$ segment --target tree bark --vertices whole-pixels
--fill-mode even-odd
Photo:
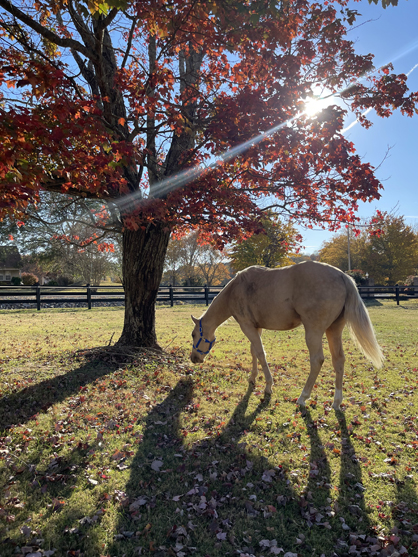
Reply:
[[[117,345],[137,346],[160,349],[157,340],[155,328],[155,306],[158,290],[162,276],[165,256],[170,235],[169,229],[162,223],[154,223],[148,225],[145,230],[141,228],[137,231],[125,229],[123,233],[123,282],[125,293],[125,315],[123,331]]]

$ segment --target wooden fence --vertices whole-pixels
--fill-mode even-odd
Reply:
[[[125,299],[122,286],[102,286],[98,287],[84,286],[70,287],[28,286],[0,286],[0,305],[33,304],[38,311],[47,304],[83,303],[90,309],[97,303],[108,302],[118,302],[123,303]],[[159,288],[157,302],[173,305],[181,302],[209,304],[216,295],[221,291],[222,287],[205,286],[201,287],[180,287],[166,286]],[[382,287],[375,286],[371,287],[359,287],[360,296],[364,299],[394,299],[399,306],[400,300],[418,299],[418,287],[410,287],[396,286]]]
[[[71,286],[67,287],[47,286],[0,286],[0,305],[33,304],[38,311],[47,304],[84,303],[89,310],[97,303],[105,302],[109,303],[116,302],[124,303],[125,299],[123,286]],[[157,302],[168,304],[172,306],[177,302],[186,302],[205,303],[207,307],[214,297],[221,291],[223,287],[178,287],[168,286],[159,288]]]
[[[418,287],[410,286],[401,286],[398,285],[394,286],[362,286],[358,287],[359,293],[363,299],[395,299],[398,306],[401,300],[405,300],[418,298]]]

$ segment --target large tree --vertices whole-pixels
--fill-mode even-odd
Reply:
[[[325,222],[336,228],[341,220],[353,220],[358,200],[378,199],[381,186],[370,165],[360,160],[353,146],[342,134],[345,109],[333,105],[312,119],[302,115],[305,100],[321,87],[328,93],[337,91],[366,127],[369,123],[362,113],[371,106],[383,117],[396,108],[408,115],[414,114],[417,95],[408,93],[405,75],[394,75],[389,67],[373,74],[372,55],[357,55],[345,32],[355,20],[356,12],[347,8],[346,0],[317,3],[306,0],[111,0],[105,3],[98,0],[0,0],[0,215],[24,220],[29,205],[38,206],[40,190],[57,191],[65,195],[104,200],[108,211],[97,217],[100,230],[118,228],[123,236],[123,280],[126,298],[124,327],[119,343],[156,347],[154,306],[170,232],[179,227],[199,228],[219,245],[258,229],[259,199],[267,195],[272,206],[305,222]],[[202,171],[212,158],[229,149],[234,150],[210,171]]]

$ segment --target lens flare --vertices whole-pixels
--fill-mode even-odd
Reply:
[[[179,173],[159,182],[156,186],[153,187],[151,198],[159,198],[163,197],[173,190],[183,187],[207,174],[220,165],[233,159],[253,146],[255,146],[268,137],[300,118],[301,113],[298,114],[282,123],[237,146],[214,158],[214,160],[205,167],[199,165],[186,170]],[[142,192],[137,192],[125,196],[119,200],[113,202],[119,209],[122,212],[132,208],[136,201],[142,200]]]

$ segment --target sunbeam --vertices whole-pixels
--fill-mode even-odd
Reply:
[[[158,185],[153,188],[153,193],[151,198],[159,198],[165,196],[170,192],[200,178],[214,169],[221,164],[229,161],[247,150],[251,147],[257,145],[262,141],[288,125],[300,117],[303,113],[298,114],[282,123],[235,147],[226,151],[207,166],[203,167],[199,165],[186,170],[161,181]],[[136,192],[126,196],[115,202],[121,212],[125,211],[137,200],[141,200],[142,192]]]

